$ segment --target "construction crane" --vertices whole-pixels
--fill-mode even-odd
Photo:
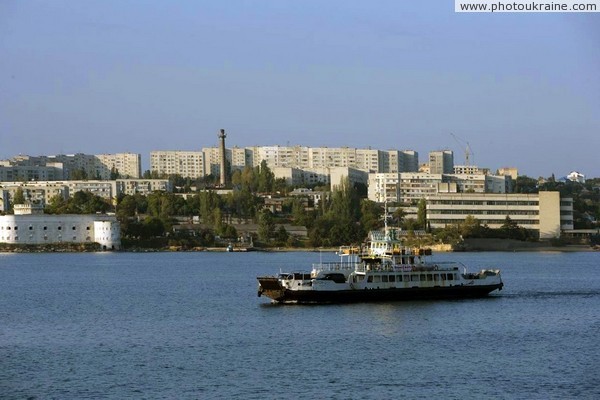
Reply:
[[[461,147],[461,149],[464,145],[465,163],[465,165],[468,166],[470,165],[470,161],[472,161],[472,156],[474,156],[474,153],[473,153],[471,148],[469,142],[456,136],[454,133],[450,133],[451,135]]]

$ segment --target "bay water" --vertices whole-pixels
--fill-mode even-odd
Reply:
[[[326,252],[182,253],[120,253],[0,254],[0,398],[5,399],[377,399],[401,398],[414,399],[448,398],[461,399],[600,399],[600,253],[584,252],[455,253],[434,255],[436,261],[454,260],[463,262],[471,271],[483,268],[501,268],[506,288],[483,299],[338,305],[277,305],[257,296],[256,276],[292,270],[310,270],[312,263],[337,260],[335,254]]]

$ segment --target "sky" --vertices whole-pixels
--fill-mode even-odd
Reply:
[[[227,131],[227,147],[290,145],[416,150],[424,163],[430,150],[453,149],[456,164],[463,164],[468,143],[471,163],[493,170],[511,165],[527,176],[564,176],[575,169],[589,177],[600,177],[600,13],[527,13],[505,14],[454,13],[454,0],[403,1],[313,0],[200,1],[113,0],[63,1],[0,0],[0,160],[18,155],[89,154],[140,152],[146,170],[151,150],[197,150],[218,145],[218,129]]]

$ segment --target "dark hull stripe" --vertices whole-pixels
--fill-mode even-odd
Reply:
[[[390,301],[429,300],[430,299],[453,299],[485,297],[491,292],[497,289],[502,290],[502,284],[494,284],[496,285],[476,286],[469,285],[446,287],[421,288],[381,289],[375,289],[328,291],[299,291],[285,290],[282,296],[274,300],[280,302],[315,303],[342,303],[365,302]]]

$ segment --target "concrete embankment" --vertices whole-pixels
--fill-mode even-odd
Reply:
[[[571,251],[575,252],[582,251],[595,251],[595,249],[588,245],[572,245],[554,246],[548,242],[526,242],[509,239],[496,239],[474,238],[472,239],[466,239],[454,248],[454,251],[507,251],[511,252],[524,251],[556,251],[567,252]]]

